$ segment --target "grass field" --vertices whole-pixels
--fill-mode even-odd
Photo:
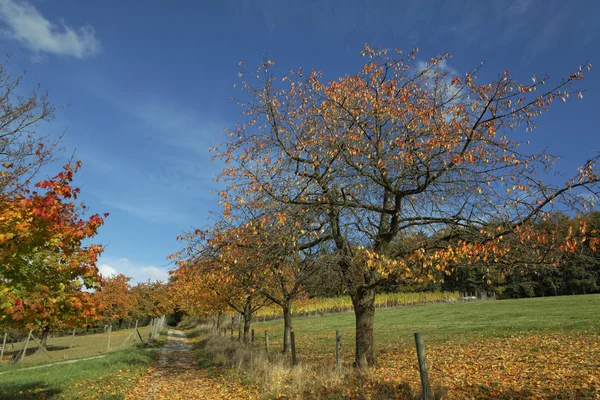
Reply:
[[[54,362],[69,359],[84,358],[106,353],[108,341],[108,333],[97,333],[99,334],[77,335],[73,338],[69,335],[60,337],[51,337],[47,339],[47,348],[52,360],[43,351],[37,351],[38,345],[32,340],[29,342],[26,356],[21,364],[28,366],[44,363]],[[127,340],[134,329],[128,329],[111,332],[110,339],[110,351],[116,351],[122,348],[128,348],[140,343],[139,337],[136,334]],[[23,347],[25,341],[16,342],[10,349],[8,343],[0,368],[0,372],[14,367],[6,365],[8,361],[15,354]],[[151,326],[139,327],[140,333],[145,342],[147,341]]]
[[[71,337],[48,338],[48,348],[54,360],[49,360],[47,356],[40,352],[26,357],[23,363],[16,365],[9,365],[5,362],[0,368],[0,400],[57,399],[122,399],[136,381],[136,377],[145,370],[155,358],[157,349],[164,343],[161,339],[152,342],[150,348],[133,345],[133,340],[129,340],[124,350],[117,350],[131,330],[111,332],[111,352],[106,355],[107,334],[94,334],[76,337],[72,353],[68,354]],[[146,343],[150,327],[139,328]],[[104,357],[78,361],[74,359],[103,355]],[[65,359],[64,354],[76,362],[64,363]],[[137,338],[137,344],[141,343]]]
[[[511,300],[463,302],[422,305],[376,310],[375,328],[376,336],[376,348],[380,350],[413,342],[413,332],[421,332],[428,343],[438,343],[450,340],[474,338],[501,337],[523,331],[547,333],[552,332],[563,332],[600,329],[600,295],[580,295]],[[310,354],[328,352],[332,352],[336,330],[342,330],[346,344],[354,343],[354,316],[352,311],[333,315],[299,318],[294,319],[293,323],[298,349],[307,349]],[[281,344],[283,329],[282,319],[252,324],[257,333],[268,330],[271,343],[275,346]]]
[[[376,310],[375,344],[380,366],[372,370],[372,375],[359,383],[362,389],[340,380],[339,387],[329,389],[330,398],[385,398],[419,390],[419,379],[413,333],[421,332],[424,338],[432,385],[440,388],[447,398],[593,398],[600,394],[600,295],[584,295],[512,300],[449,303]],[[352,313],[294,319],[294,328],[298,358],[305,368],[318,371],[334,364],[335,330],[342,331],[344,364],[348,366],[353,362],[354,328],[354,317]],[[283,322],[279,320],[253,324],[258,339],[254,347],[262,347],[264,331],[268,330],[272,352],[278,351],[282,344]]]

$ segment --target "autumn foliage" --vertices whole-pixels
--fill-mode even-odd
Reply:
[[[117,276],[105,277],[102,280],[102,286],[95,292],[94,297],[100,315],[106,322],[122,321],[125,319],[131,319],[137,308],[140,301],[140,297],[138,293],[133,293],[131,287],[128,282],[132,279],[122,274],[115,275]]]
[[[23,188],[19,192],[0,196],[0,307],[2,311],[0,322],[4,325],[29,326],[45,326],[60,323],[79,323],[92,320],[97,315],[89,293],[81,291],[83,285],[93,287],[101,282],[95,263],[102,250],[102,246],[85,244],[86,240],[92,238],[103,223],[103,218],[96,214],[84,219],[85,205],[76,203],[79,190],[71,185],[74,172],[82,165],[78,162],[63,167],[63,171],[53,178],[38,182],[33,189]]]

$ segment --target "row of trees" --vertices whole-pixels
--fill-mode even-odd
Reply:
[[[108,324],[117,324],[120,329],[124,321],[159,317],[171,313],[173,309],[173,305],[168,284],[159,282],[140,282],[133,286],[129,284],[130,278],[122,274],[103,279],[102,287],[93,293],[92,297],[96,308],[98,317],[97,321]]]
[[[254,310],[269,301],[282,306],[287,342],[292,320],[287,315],[290,303],[306,289],[304,282],[341,282],[353,303],[356,321],[356,365],[364,366],[376,363],[373,342],[374,303],[376,291],[389,286],[435,284],[463,268],[489,264],[497,275],[558,265],[562,255],[588,246],[593,252],[600,240],[586,236],[587,226],[584,222],[564,232],[552,215],[558,210],[574,213],[589,210],[598,194],[597,156],[585,161],[575,174],[561,183],[551,177],[556,157],[545,152],[526,151],[524,132],[536,128],[535,119],[559,99],[565,102],[591,65],[585,64],[566,78],[551,85],[549,76],[533,76],[530,82],[519,82],[506,71],[488,83],[478,76],[479,68],[462,76],[450,76],[442,66],[449,57],[445,53],[428,61],[423,69],[415,62],[416,50],[406,55],[366,46],[361,55],[367,60],[357,73],[324,83],[320,72],[293,71],[282,79],[276,78],[273,61],[266,60],[253,71],[245,67],[241,73],[243,97],[239,100],[245,119],[229,132],[230,141],[212,151],[228,165],[218,177],[227,187],[220,193],[222,209],[212,226],[181,235],[183,249],[174,256],[178,267],[173,273],[173,288],[178,304],[188,312],[218,315],[228,307],[244,315],[246,332]]]

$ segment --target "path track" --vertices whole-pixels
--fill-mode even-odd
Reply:
[[[146,375],[142,377],[138,383],[125,399],[129,400],[166,399],[254,399],[252,395],[248,394],[241,384],[230,382],[217,372],[210,373],[205,369],[198,367],[192,347],[184,332],[175,330],[169,330],[166,344],[161,352],[155,365],[151,367]]]

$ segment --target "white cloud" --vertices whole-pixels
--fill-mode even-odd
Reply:
[[[101,51],[100,42],[96,39],[93,27],[88,24],[78,28],[71,28],[61,21],[58,25],[48,20],[32,5],[26,2],[11,0],[0,0],[0,19],[6,27],[3,31],[4,36],[22,43],[26,47],[38,55],[46,53],[73,56],[77,58],[83,58],[96,55]]]
[[[441,72],[447,72],[451,77],[455,76],[459,74],[457,70],[449,65],[448,64],[446,59],[444,59],[437,64],[437,69],[438,67]],[[425,61],[421,60],[417,61],[417,71],[420,71],[425,69],[428,68],[428,67]]]
[[[444,101],[451,100],[448,105],[452,105],[459,101],[459,86],[452,84],[452,79],[457,76],[459,76],[459,72],[454,68],[448,64],[446,58],[436,64],[433,68],[443,74],[447,74],[445,78],[438,83],[439,87],[438,88],[443,97]],[[416,70],[419,72],[428,68],[427,63],[423,61],[417,61]],[[433,84],[434,76],[433,70],[425,73],[425,78],[429,78]]]
[[[143,275],[148,277],[151,281],[164,281],[164,282],[168,281],[169,276],[167,271],[153,266],[146,266],[148,267],[144,267],[140,268],[140,270]]]
[[[117,275],[118,274],[115,268],[112,267],[106,264],[100,264],[98,267],[99,271],[102,275],[104,277],[113,277]]]
[[[158,281],[167,282],[169,278],[168,269],[166,268],[160,268],[153,265],[140,265],[133,262],[126,258],[119,258],[115,259],[102,257],[98,267],[103,276],[114,276],[118,274],[122,274],[132,278],[131,284],[134,284],[138,282],[145,282],[149,280],[153,282]]]

